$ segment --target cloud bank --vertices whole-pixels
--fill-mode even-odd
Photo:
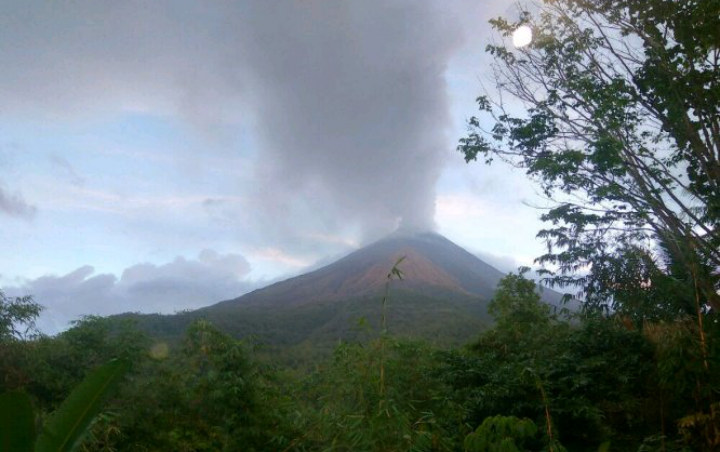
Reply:
[[[138,264],[125,269],[119,278],[111,274],[96,274],[92,266],[83,266],[65,275],[50,275],[27,281],[19,286],[4,288],[10,296],[30,295],[45,308],[37,324],[41,331],[50,334],[66,329],[70,321],[78,319],[81,315],[108,315],[125,312],[170,313],[182,310],[199,308],[219,301],[236,297],[257,287],[258,283],[246,279],[251,267],[243,256],[235,254],[220,254],[212,250],[204,250],[194,259],[179,257],[170,262],[161,265],[147,264]]]

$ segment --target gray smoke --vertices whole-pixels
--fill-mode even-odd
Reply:
[[[255,93],[259,93],[257,119],[264,149],[268,156],[266,179],[274,183],[262,188],[274,205],[282,205],[295,194],[302,194],[306,203],[318,212],[328,208],[345,220],[362,222],[368,233],[391,230],[400,218],[405,226],[431,230],[434,216],[434,186],[440,170],[448,108],[443,73],[458,40],[442,19],[442,14],[424,2],[400,2],[369,5],[364,2],[298,2],[291,5],[263,2],[250,14],[254,19],[245,30],[245,40],[258,39],[258,45],[249,47],[246,56],[253,70]]]
[[[449,119],[444,77],[447,62],[460,45],[459,33],[444,5],[428,1],[247,1],[243,2],[97,1],[49,2],[44,0],[6,3],[0,9],[0,109],[65,120],[136,111],[162,115],[181,115],[201,131],[211,133],[219,127],[243,127],[254,132],[253,140],[259,147],[255,171],[254,210],[242,212],[266,232],[282,235],[302,224],[325,233],[335,233],[342,225],[355,224],[367,237],[390,231],[399,224],[418,229],[432,229],[434,212],[434,189],[449,140],[443,135]],[[203,155],[198,155],[197,171],[203,171]],[[232,148],[227,152],[244,153],[245,149]]]

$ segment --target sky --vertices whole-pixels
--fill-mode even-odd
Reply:
[[[492,86],[490,62],[483,49],[494,38],[487,20],[500,15],[513,18],[515,8],[510,0],[401,1],[122,1],[77,0],[69,2],[23,0],[0,4],[0,286],[8,295],[30,295],[45,308],[38,325],[46,333],[58,332],[81,315],[105,315],[127,311],[170,313],[212,304],[329,262],[401,227],[438,232],[505,271],[528,264],[545,250],[535,235],[541,227],[538,196],[522,172],[502,165],[466,164],[455,148],[475,110],[474,98]]]

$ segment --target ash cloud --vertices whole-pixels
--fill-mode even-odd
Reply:
[[[368,237],[391,231],[400,222],[413,228],[432,229],[434,212],[434,189],[449,140],[443,135],[449,117],[444,74],[448,61],[462,44],[456,21],[463,9],[438,2],[397,1],[191,2],[99,2],[95,1],[55,2],[31,1],[7,3],[0,8],[0,63],[5,69],[0,76],[0,102],[5,112],[72,120],[131,111],[178,117],[207,133],[225,126],[249,127],[258,146],[253,195],[259,208],[252,212],[262,237],[276,239],[315,230],[331,234],[353,223]],[[202,152],[197,152],[198,170],[204,166]],[[307,230],[295,231],[302,224]]]
[[[434,187],[440,170],[446,141],[443,133],[448,120],[444,75],[447,62],[459,43],[458,37],[443,19],[444,15],[426,2],[402,2],[371,6],[358,2],[303,2],[280,8],[266,1],[255,8],[252,15],[255,19],[246,30],[248,37],[260,37],[265,45],[248,48],[247,57],[255,71],[256,92],[263,96],[257,121],[269,163],[263,170],[272,184],[264,188],[272,204],[281,204],[293,194],[301,193],[306,203],[319,211],[330,206],[342,219],[360,221],[369,235],[378,230],[390,231],[401,218],[404,225],[420,229],[433,229]]]

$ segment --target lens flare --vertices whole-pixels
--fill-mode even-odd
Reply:
[[[152,359],[161,360],[167,358],[169,352],[169,348],[167,344],[163,342],[159,342],[154,344],[150,349],[149,353]]]

